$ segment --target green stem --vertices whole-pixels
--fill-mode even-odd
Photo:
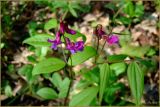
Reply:
[[[70,82],[69,86],[66,97],[65,96],[64,102],[64,106],[68,105],[67,104],[67,101],[69,97],[70,92],[73,82],[72,68],[72,62],[71,53],[68,54],[70,54],[68,59],[67,60],[65,54],[62,48],[63,55],[65,58],[66,65],[67,65],[69,64],[67,62],[69,61],[67,61],[70,57],[71,61],[71,66],[69,67],[70,69],[69,74]],[[68,12],[68,11],[67,9],[62,17],[62,20],[64,20]],[[63,39],[64,39],[64,43],[67,45],[67,43],[64,35],[62,35]],[[67,67],[68,66],[66,66],[66,67]]]
[[[138,59],[132,58],[134,59],[127,60],[115,61],[110,61],[106,60],[106,61],[102,63],[98,63],[98,64],[109,63],[115,63],[124,62],[129,63],[133,61],[137,61],[137,62],[145,60],[154,60],[152,59],[147,58],[143,59]]]
[[[68,12],[68,10],[66,10],[62,17],[62,20],[64,20]]]
[[[97,37],[97,48],[96,46],[97,55],[95,57],[95,64],[96,64],[98,56],[99,45],[99,41],[100,39],[98,35]]]
[[[70,91],[72,86],[73,80],[72,78],[70,81],[69,88],[67,92],[67,95],[64,101],[64,106],[67,106],[67,99],[68,101]]]
[[[115,14],[113,18],[115,21],[115,19],[124,7],[123,5]]]
[[[69,58],[71,59],[71,64],[69,73],[70,75],[69,74],[70,82],[69,86],[66,97],[64,101],[64,105],[67,106],[67,101],[69,98],[69,94],[72,87],[74,76],[72,72],[72,62],[71,53]]]
[[[62,43],[61,45],[62,52],[64,59],[65,63],[67,64],[66,56],[62,46]]]

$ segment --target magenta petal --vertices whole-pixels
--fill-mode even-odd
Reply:
[[[51,48],[55,50],[57,50],[57,45],[61,44],[62,43],[61,40],[61,36],[59,30],[56,34],[56,38],[57,39],[53,40],[48,39],[47,41],[51,43],[52,43],[52,44]]]
[[[74,50],[74,43],[71,42],[69,38],[66,38],[66,46],[67,50]]]
[[[102,27],[102,25],[97,25],[97,26],[93,33],[100,39],[102,38],[102,36],[106,34],[103,30]]]
[[[76,31],[75,31],[71,29],[67,28],[66,31],[68,33],[73,35],[76,34]]]
[[[71,50],[69,51],[73,54],[77,52],[75,50]]]
[[[60,30],[61,34],[64,34],[65,32],[65,25],[63,21],[61,22],[60,23]]]
[[[71,43],[69,38],[65,37],[67,38],[65,38],[67,45]]]
[[[53,43],[51,47],[52,49],[57,50],[57,44]]]
[[[68,50],[71,49],[71,43],[69,38],[64,39],[66,40],[66,47]]]
[[[54,42],[58,45],[59,44],[61,44],[61,35],[59,31],[56,33],[56,38]]]
[[[79,41],[75,43],[75,49],[78,51],[83,51],[84,46],[84,42],[83,41]]]
[[[56,40],[60,41],[61,35],[59,30],[56,34]]]
[[[55,40],[48,39],[47,41],[51,43],[55,42],[53,41]]]
[[[66,45],[67,50],[68,50],[73,54],[77,52],[78,51],[83,51],[84,46],[84,42],[83,41],[79,41],[75,43],[70,41],[70,39],[68,38],[66,38],[66,41],[67,45],[66,43],[67,47]]]
[[[118,43],[119,39],[118,36],[114,35],[113,35],[109,36],[109,38],[107,40],[107,42],[111,45],[115,43]]]
[[[105,32],[101,29],[98,30],[98,35],[100,36],[105,35]]]

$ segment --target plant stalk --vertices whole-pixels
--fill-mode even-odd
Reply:
[[[71,54],[70,52],[70,57],[69,57],[71,60],[71,66],[69,67],[70,69],[69,73],[70,75],[69,74],[70,82],[69,86],[66,97],[64,101],[64,106],[67,106],[67,101],[69,98],[70,91],[72,87],[74,76],[72,70],[72,61]]]
[[[100,39],[98,35],[97,37],[97,48],[96,46],[97,55],[95,57],[95,65],[97,62],[98,55],[99,45],[99,41]]]

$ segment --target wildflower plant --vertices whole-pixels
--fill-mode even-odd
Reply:
[[[134,56],[131,54],[107,55],[100,61],[99,61],[103,56],[101,54],[105,48],[106,44],[109,47],[113,45],[121,45],[121,36],[126,34],[117,34],[112,31],[113,28],[108,32],[104,30],[104,27],[99,23],[93,30],[93,36],[97,38],[94,42],[95,46],[89,46],[85,45],[86,37],[87,36],[69,27],[65,19],[65,15],[60,21],[56,19],[51,19],[51,21],[46,22],[44,26],[54,26],[45,29],[50,30],[51,28],[55,30],[54,35],[46,34],[34,34],[37,36],[32,36],[23,42],[35,47],[40,54],[41,52],[40,58],[33,63],[33,67],[31,77],[34,78],[43,77],[51,82],[52,86],[41,86],[40,84],[36,85],[35,93],[41,98],[45,100],[61,99],[63,103],[58,104],[60,105],[79,106],[84,106],[95,105],[93,106],[102,105],[104,101],[109,105],[114,104],[115,100],[115,93],[120,90],[124,90],[125,86],[119,83],[115,84],[116,79],[112,79],[116,76],[118,76],[121,74],[125,74],[125,71],[127,71],[126,76],[127,76],[132,95],[134,99],[134,104],[141,105],[141,99],[143,94],[144,82],[144,74],[140,66],[146,66],[147,60],[143,59],[144,58]],[[90,59],[93,66],[83,69],[79,69],[79,73],[76,73],[72,68],[80,64],[81,64]],[[115,18],[119,15],[119,10],[113,17],[112,24],[115,25]],[[74,86],[76,78],[79,74],[82,78],[78,79],[78,84],[76,84],[76,89]],[[37,81],[34,79],[28,84],[31,86]],[[78,93],[74,90],[81,90]],[[82,40],[77,39],[80,37]],[[55,54],[59,52],[59,55]],[[129,61],[125,58],[130,59]],[[119,68],[119,66],[124,68]],[[118,70],[118,72],[114,69]],[[102,44],[101,39],[103,42]]]

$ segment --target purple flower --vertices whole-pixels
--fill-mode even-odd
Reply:
[[[67,33],[72,34],[72,35],[76,34],[76,31],[68,28],[68,26],[66,26],[66,29],[65,29]]]
[[[76,31],[69,28],[68,29],[68,24],[63,22],[62,20],[60,23],[60,30],[61,34],[64,34],[66,32],[73,35],[76,34]]]
[[[111,35],[106,39],[109,44],[111,45],[115,43],[118,43],[119,39],[118,36],[114,35]]]
[[[64,34],[65,32],[65,25],[63,21],[61,21],[60,24],[60,30],[61,34]]]
[[[67,50],[68,50],[73,54],[77,52],[78,51],[83,51],[84,47],[84,42],[83,41],[79,41],[75,43],[70,41],[69,38],[66,38],[67,47],[66,45]]]
[[[76,31],[69,28],[68,29],[68,24],[61,20],[60,22],[60,26],[59,30],[56,34],[56,36],[55,40],[52,40],[48,39],[48,42],[52,43],[52,44],[51,48],[55,50],[56,50],[58,45],[62,43],[61,41],[61,37],[65,32],[73,35],[76,34]],[[72,53],[76,53],[78,51],[82,51],[84,47],[84,42],[82,41],[75,42],[75,43],[70,41],[69,38],[67,38],[64,36],[65,41],[66,39],[66,45],[65,43],[67,50],[68,50]]]
[[[61,38],[60,40],[61,36],[59,30],[56,34],[56,38],[57,39],[53,40],[48,39],[48,42],[52,43],[52,44],[51,48],[55,50],[57,50],[57,45],[61,44]]]
[[[96,29],[92,32],[100,39],[102,38],[102,36],[106,34],[103,30],[102,27],[102,25],[97,25]]]

